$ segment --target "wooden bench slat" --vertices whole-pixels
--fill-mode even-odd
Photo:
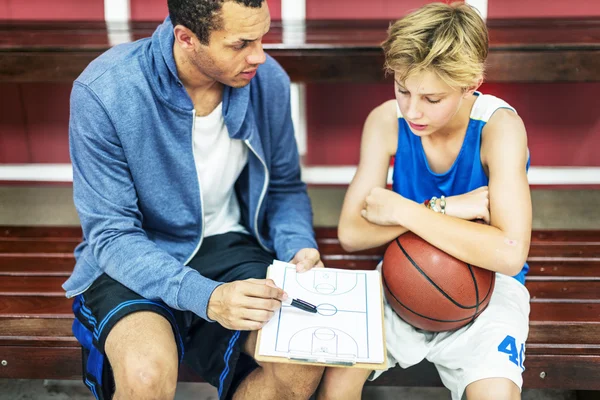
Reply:
[[[28,241],[22,240],[24,241],[0,241],[0,253],[20,254],[27,253],[72,253],[78,243],[74,240],[66,241]]]
[[[0,317],[13,317],[11,318],[26,317],[62,318],[72,316],[71,307],[72,300],[61,297],[27,296],[0,296]],[[551,321],[564,323],[573,322],[600,321],[600,303],[594,302],[580,302],[576,303],[560,302],[532,302],[530,317],[531,321]]]
[[[63,297],[24,296],[0,296],[0,317],[23,318],[72,318],[72,301]]]
[[[600,368],[600,245],[600,231],[535,231],[533,237],[529,261],[530,267],[527,286],[532,296],[525,378],[525,388],[564,388],[584,390],[600,390],[598,380],[594,381],[592,373]],[[72,250],[79,242],[81,235],[80,228],[47,227],[8,229],[0,226],[0,351],[9,364],[0,368],[0,378],[80,379],[80,349],[71,332],[73,316],[71,309],[72,300],[65,298],[61,285],[71,272],[75,262]],[[337,241],[335,229],[317,229],[318,240],[322,247],[324,262],[330,267],[371,269],[377,264],[385,247],[352,254],[345,253]],[[389,371],[371,385],[442,385],[432,364],[424,363],[405,371],[397,370]],[[202,381],[183,366],[180,373],[181,380]],[[545,380],[539,377],[543,371],[546,375]]]
[[[72,313],[68,318],[57,319],[51,318],[0,318],[0,337],[19,336],[31,336],[36,337],[40,336],[59,337],[72,337],[72,332],[71,328],[73,319]]]
[[[585,280],[577,281],[540,281],[535,280],[531,281],[526,281],[526,286],[530,293],[532,299],[542,298],[549,299],[574,299],[599,300],[600,294],[600,280],[596,281],[589,281]]]
[[[600,59],[600,24],[597,18],[561,18],[536,20],[520,19],[489,19],[490,49],[487,78],[489,82],[599,81]],[[266,51],[276,58],[294,81],[315,82],[319,81],[380,82],[386,78],[382,72],[383,56],[380,44],[385,38],[389,20],[309,21],[286,25],[286,37],[297,35],[300,40],[293,45],[283,42],[283,29],[281,21],[273,21],[269,32],[263,40]],[[40,24],[24,21],[11,21],[0,24],[0,52],[4,53],[0,63],[0,81],[20,82],[37,81],[71,81],[78,76],[88,63],[110,47],[108,30],[97,23],[76,22],[77,29],[65,28],[65,22]],[[131,22],[120,31],[131,36],[132,40],[150,36],[159,21],[152,23]],[[306,69],[307,61],[311,67]]]
[[[71,226],[0,226],[0,240],[8,238],[73,238],[80,239],[82,235],[81,227]],[[532,244],[543,242],[558,243],[593,244],[600,244],[600,230],[534,230],[532,233]],[[335,239],[337,242],[337,228],[333,227],[315,227],[316,236],[318,241],[330,239]]]
[[[524,382],[524,387],[539,389],[561,389],[568,388],[578,390],[600,390],[600,381],[597,374],[600,369],[600,356],[583,357],[563,355],[542,356],[544,355],[526,355],[525,364],[526,369],[523,374]],[[386,386],[442,386],[433,364],[424,362],[406,370],[395,368],[386,372],[378,379],[368,383],[369,385]]]
[[[545,348],[551,345],[566,345],[570,344],[585,345],[600,345],[600,323],[542,323],[533,321],[531,325],[527,344],[535,344],[541,348]],[[73,318],[72,314],[64,318],[12,318],[0,317],[0,343],[4,344],[12,337],[28,338],[29,341],[34,341],[40,337],[72,338],[71,328]]]
[[[532,299],[567,299],[590,300],[597,300],[600,294],[600,280],[594,281],[581,280],[575,281],[537,281],[528,281],[526,285],[530,293]],[[43,296],[64,297],[64,291],[61,286],[66,277],[44,276],[4,276],[0,281],[0,296]]]
[[[0,296],[12,296],[19,295],[23,296],[30,295],[45,296],[64,297],[65,293],[61,286],[65,279],[64,277],[52,277],[30,276],[5,276],[0,281]]]
[[[0,255],[0,276],[13,275],[21,275],[25,276],[34,275],[50,276],[51,275],[67,277],[71,274],[75,265],[75,260],[72,254],[61,257],[47,257],[43,255],[33,256],[34,255],[14,256]]]
[[[81,349],[72,347],[60,347],[44,348],[28,346],[4,346],[3,351],[3,359],[7,361],[7,367],[0,367],[0,378],[9,379],[70,379],[77,380],[81,379]],[[584,361],[580,357],[560,355],[546,356],[533,354],[526,356],[524,376],[524,387],[540,389],[565,388],[580,390],[600,390],[600,382],[597,378],[597,374],[600,369],[600,356],[594,356],[586,357]],[[433,364],[424,362],[405,370],[397,367],[384,373],[380,378],[366,384],[378,386],[416,386],[429,387],[442,386],[441,382]],[[202,382],[200,378],[183,365],[179,377],[181,381],[189,381]],[[22,356],[27,353],[27,357]]]
[[[529,254],[529,259],[535,260],[546,259],[551,259],[561,260],[574,258],[587,260],[600,261],[600,244],[575,245],[569,244],[557,244],[543,243],[545,244],[532,245]],[[47,241],[27,240],[8,240],[0,241],[0,253],[11,254],[22,254],[41,253],[45,254],[68,253],[72,253],[79,242],[78,240],[70,239],[66,241],[60,240]],[[335,255],[346,255],[350,254],[343,250],[339,242],[332,242],[323,243],[322,240],[319,244],[319,248],[322,253],[331,257]],[[374,256],[381,257],[385,250],[384,246],[366,250],[360,252],[360,256]]]
[[[48,276],[69,276],[75,264],[75,260],[73,254],[67,254],[62,257],[49,257],[45,255],[0,255],[0,276],[9,275],[18,275],[29,276],[33,275]],[[567,261],[529,261],[530,270],[527,279],[537,279],[537,277],[563,279],[570,279],[574,277],[600,278],[600,261],[579,261],[575,259]],[[326,266],[333,268],[362,269],[374,269],[379,261],[379,257],[363,259],[356,255],[352,256],[342,257],[323,256]]]
[[[5,238],[82,238],[82,231],[80,227],[76,226],[0,226],[0,239]]]

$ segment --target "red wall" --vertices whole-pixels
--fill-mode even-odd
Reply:
[[[141,21],[163,20],[168,15],[167,0],[130,0],[131,8],[131,16],[132,20]],[[281,15],[281,5],[280,0],[271,0],[268,2],[272,20],[273,19],[280,19]]]
[[[0,0],[0,18],[19,20],[52,20],[56,19],[65,20],[104,20],[104,0]],[[6,14],[2,16],[3,8]]]
[[[504,84],[484,85],[481,90],[503,98],[515,107],[525,122],[528,133],[533,165],[543,166],[600,166],[600,158],[591,153],[600,147],[600,119],[598,115],[597,94],[600,89],[600,83],[582,83],[562,84]],[[310,84],[307,88],[307,109],[308,151],[304,161],[309,165],[351,165],[357,162],[363,121],[374,106],[393,97],[392,88],[385,85],[338,84],[318,85]],[[307,0],[307,17],[315,19],[348,18],[385,18],[394,19],[419,6],[429,2],[424,0],[394,1],[390,0],[352,1],[351,7],[346,0]],[[583,0],[563,1],[531,0],[488,0],[488,17],[532,17],[600,15],[600,2]]]
[[[8,0],[0,0],[0,19],[8,19],[9,17]]]
[[[600,83],[562,84],[485,84],[482,91],[498,95],[516,107],[525,122],[528,132],[533,165],[600,166],[600,159],[593,152],[600,147],[600,122],[596,105]],[[68,162],[68,106],[71,83],[59,84],[0,84],[0,163]],[[362,124],[369,111],[376,105],[394,96],[387,84],[349,84],[307,85],[308,129],[308,153],[304,161],[310,165],[344,165],[357,163]],[[77,19],[100,20],[104,19],[103,0],[0,0],[0,19]],[[424,0],[307,0],[307,17],[311,19],[354,18],[397,18],[412,9],[428,2]],[[600,15],[600,2],[583,0],[559,1],[530,0],[526,1],[504,0],[489,0],[489,17],[531,17]],[[132,20],[161,20],[167,15],[166,0],[131,0]],[[272,19],[281,18],[281,0],[270,0]]]
[[[0,95],[0,163],[17,163],[30,162],[28,140],[20,86],[15,84],[0,84]]]
[[[306,0],[306,13],[307,19],[350,19],[354,18],[373,19],[397,19],[411,10],[434,1],[420,0],[372,0],[368,1],[356,0],[352,1],[346,0]]]
[[[501,97],[514,107],[524,121],[527,130],[532,164],[539,166],[600,166],[600,157],[596,154],[600,146],[600,121],[597,104],[595,98],[600,90],[600,83],[551,83],[547,84],[484,84],[480,91]],[[308,85],[307,90],[307,110],[308,151],[304,161],[309,165],[357,165],[359,154],[360,138],[364,121],[371,109],[385,101],[393,98],[393,88],[391,84],[380,84],[376,85],[360,84],[349,85],[340,84]]]
[[[488,0],[488,17],[493,18],[497,18],[532,17],[536,18],[543,17],[567,17],[574,16],[578,17],[593,16],[600,16],[600,1],[596,0],[572,0],[568,1],[562,0]]]

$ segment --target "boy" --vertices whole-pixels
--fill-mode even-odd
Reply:
[[[467,399],[520,399],[525,342],[528,334],[529,294],[524,285],[531,231],[531,202],[526,173],[529,162],[525,127],[514,109],[500,99],[476,91],[482,82],[488,49],[488,37],[485,23],[473,8],[463,3],[450,5],[437,3],[426,5],[392,25],[383,47],[386,59],[386,70],[394,75],[395,99],[385,102],[370,113],[364,126],[359,167],[346,195],[341,215],[338,234],[344,248],[353,251],[380,246],[409,230],[458,259],[497,272],[496,286],[488,308],[476,321],[456,331],[436,333],[416,329],[399,318],[386,303],[386,335],[390,368],[397,364],[406,369],[426,358],[435,364],[445,386],[451,391],[453,400],[458,400],[466,393]],[[332,369],[325,373],[320,392],[323,398],[359,399],[365,381],[372,371]],[[395,156],[393,189],[386,190],[386,179],[390,158]],[[483,220],[486,224],[472,223],[477,219]]]

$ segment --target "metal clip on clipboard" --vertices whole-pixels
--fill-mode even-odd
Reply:
[[[295,361],[306,362],[330,365],[339,366],[352,366],[356,364],[357,355],[350,355],[342,357],[330,354],[324,353],[314,354],[303,352],[297,352],[289,351],[287,354],[289,360]]]

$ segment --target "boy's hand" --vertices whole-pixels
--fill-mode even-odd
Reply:
[[[399,225],[398,219],[396,214],[399,200],[405,200],[405,198],[391,190],[375,187],[370,192],[366,198],[361,213],[362,217],[374,224],[384,226],[395,225]]]
[[[462,195],[453,196],[446,198],[446,214],[455,217],[467,220],[474,220],[479,219],[484,220],[486,224],[490,224],[489,197],[488,186],[484,186]]]
[[[305,248],[298,251],[294,257],[290,262],[292,264],[296,264],[296,272],[304,272],[309,270],[315,267],[319,268],[323,268],[324,266],[323,262],[320,259],[320,255],[319,251],[313,248]]]

